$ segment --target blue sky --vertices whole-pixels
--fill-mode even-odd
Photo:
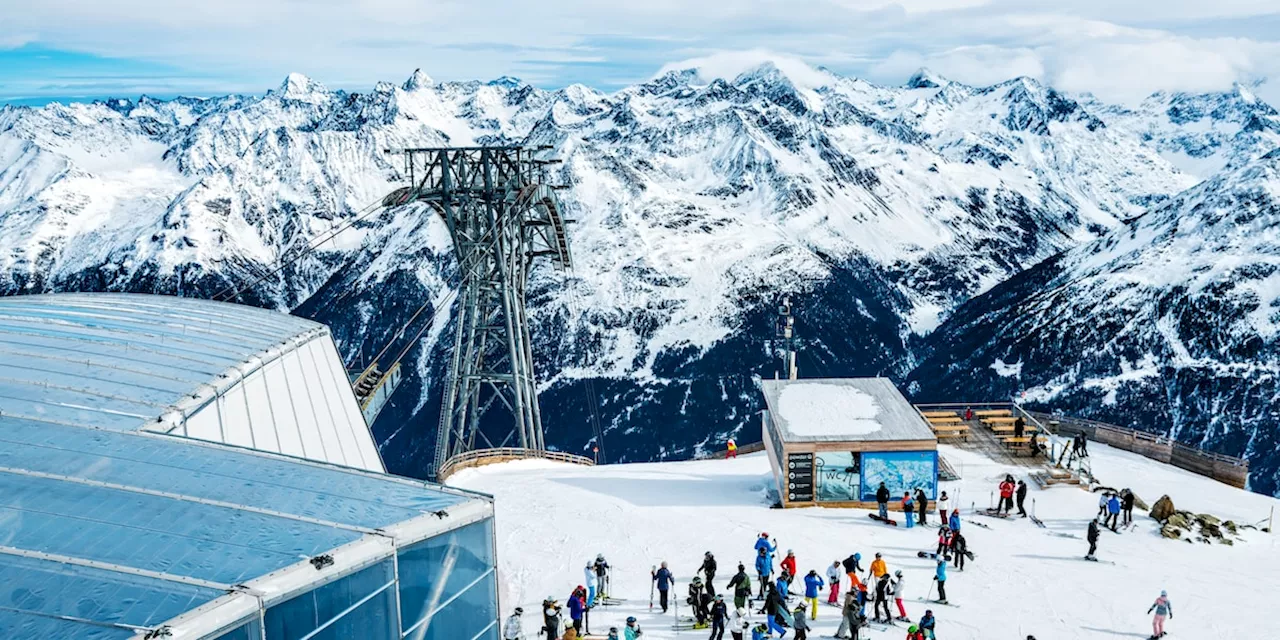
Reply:
[[[606,91],[647,79],[662,69],[692,61],[727,74],[762,57],[783,56],[885,84],[898,84],[922,65],[965,83],[984,84],[1026,74],[1068,90],[1093,92],[1115,99],[1133,99],[1155,90],[1211,90],[1273,77],[1280,83],[1280,10],[1274,0],[1130,0],[1121,3],[1099,0],[707,0],[646,0],[637,4],[580,0],[222,0],[214,3],[175,3],[170,0],[41,0],[0,0],[0,102],[39,103],[51,99],[260,93],[279,84],[288,72],[301,72],[332,88],[366,90],[379,80],[400,81],[419,67],[437,80],[487,79],[510,74],[548,89],[580,82]],[[1269,82],[1261,94],[1276,101],[1280,92]]]

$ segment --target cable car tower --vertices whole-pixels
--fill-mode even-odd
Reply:
[[[545,452],[526,308],[526,288],[529,267],[535,259],[546,258],[559,270],[573,267],[561,209],[553,188],[546,183],[546,165],[559,161],[537,160],[534,153],[550,147],[496,146],[492,147],[427,148],[387,150],[402,155],[410,185],[388,195],[383,202],[386,207],[424,201],[444,220],[453,241],[460,274],[456,336],[443,396],[432,476],[436,477],[449,459],[474,450],[509,446]],[[508,432],[504,420],[484,417],[494,406],[512,415]]]

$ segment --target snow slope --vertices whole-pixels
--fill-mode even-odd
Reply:
[[[934,527],[894,528],[871,521],[862,510],[819,509],[769,510],[764,488],[769,481],[767,461],[762,454],[737,459],[579,467],[539,461],[520,461],[458,472],[449,484],[495,494],[501,609],[505,617],[517,604],[526,608],[525,630],[542,626],[532,613],[548,594],[562,601],[582,579],[582,565],[602,552],[615,568],[615,594],[628,600],[624,606],[594,610],[590,627],[599,633],[635,614],[651,640],[677,637],[668,620],[648,611],[649,569],[663,559],[670,563],[682,595],[705,550],[714,552],[720,567],[715,583],[719,592],[733,574],[736,561],[752,562],[755,537],[764,530],[778,541],[780,552],[794,548],[801,572],[816,568],[821,576],[832,561],[860,551],[867,567],[875,552],[883,553],[890,570],[903,569],[908,581],[907,613],[916,620],[929,605],[912,600],[930,589],[934,565],[914,553],[937,545]],[[976,557],[963,572],[949,571],[948,597],[961,607],[933,606],[940,638],[947,640],[1023,640],[1027,634],[1053,640],[1146,637],[1151,631],[1146,609],[1163,588],[1169,591],[1175,617],[1167,626],[1171,638],[1252,638],[1267,622],[1280,565],[1280,539],[1258,531],[1247,531],[1235,546],[1194,544],[1160,538],[1155,522],[1139,513],[1134,533],[1102,533],[1098,555],[1116,565],[1086,563],[1083,531],[1096,509],[1097,496],[1077,488],[1062,487],[1041,491],[1032,486],[1028,497],[1049,529],[1036,528],[1029,520],[1007,521],[968,515],[962,528]],[[1277,500],[1240,490],[1131,454],[1091,444],[1094,470],[1105,484],[1130,487],[1149,502],[1168,492],[1180,509],[1209,512],[1241,523],[1264,519]],[[943,446],[942,451],[965,479],[941,486],[967,508],[972,501],[984,506],[1006,469],[977,454]],[[812,638],[829,636],[837,625],[837,609],[822,606]],[[871,630],[864,638],[900,639],[906,626],[886,631]],[[1048,531],[1078,534],[1080,541],[1053,536]],[[686,630],[678,637],[699,638],[707,632]],[[972,525],[970,519],[989,525],[989,530]]]

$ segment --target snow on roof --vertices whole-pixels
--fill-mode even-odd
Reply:
[[[836,441],[881,441],[934,440],[935,436],[918,412],[887,378],[848,378],[844,379],[761,380],[760,384],[769,410],[783,440],[790,442]]]
[[[226,443],[376,471],[385,470],[355,398],[327,326],[280,312],[233,304],[159,295],[79,293],[0,297],[0,415],[42,423],[83,426],[119,431],[149,430]]]
[[[466,524],[460,516],[476,509],[487,512],[492,502],[484,496],[391,476],[147,432],[115,431],[46,423],[33,425],[20,418],[0,417],[0,580],[14,597],[0,606],[0,629],[5,637],[129,639],[200,607],[211,610],[246,596],[233,586],[252,582],[250,612],[273,597],[284,597],[279,582],[302,575],[308,583],[332,579],[346,558],[339,557],[333,571],[316,571],[306,559],[342,548],[382,554],[438,533],[416,522],[447,530]],[[233,623],[212,613],[209,620],[192,620],[195,626]],[[455,517],[438,519],[433,512],[447,510]]]

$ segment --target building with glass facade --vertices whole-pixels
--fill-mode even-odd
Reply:
[[[312,639],[494,639],[499,638],[492,499],[487,496],[394,476],[374,470],[254,447],[171,428],[199,412],[187,398],[208,398],[224,430],[248,419],[254,431],[310,421],[283,421],[275,385],[264,381],[273,422],[252,419],[262,411],[262,396],[244,391],[245,413],[222,413],[218,398],[231,397],[232,387],[265,372],[283,351],[257,322],[283,315],[199,301],[186,313],[184,301],[140,296],[34,296],[0,300],[0,585],[0,638],[305,640]],[[323,380],[323,366],[287,375],[291,402],[305,389],[352,393]],[[233,359],[236,314],[241,312],[243,362],[213,370]],[[167,414],[166,428],[128,428],[124,417],[148,423]],[[323,457],[346,453],[349,462],[369,462],[362,452],[326,448]],[[277,329],[303,345],[305,323]],[[196,370],[213,372],[204,383],[194,379]]]

